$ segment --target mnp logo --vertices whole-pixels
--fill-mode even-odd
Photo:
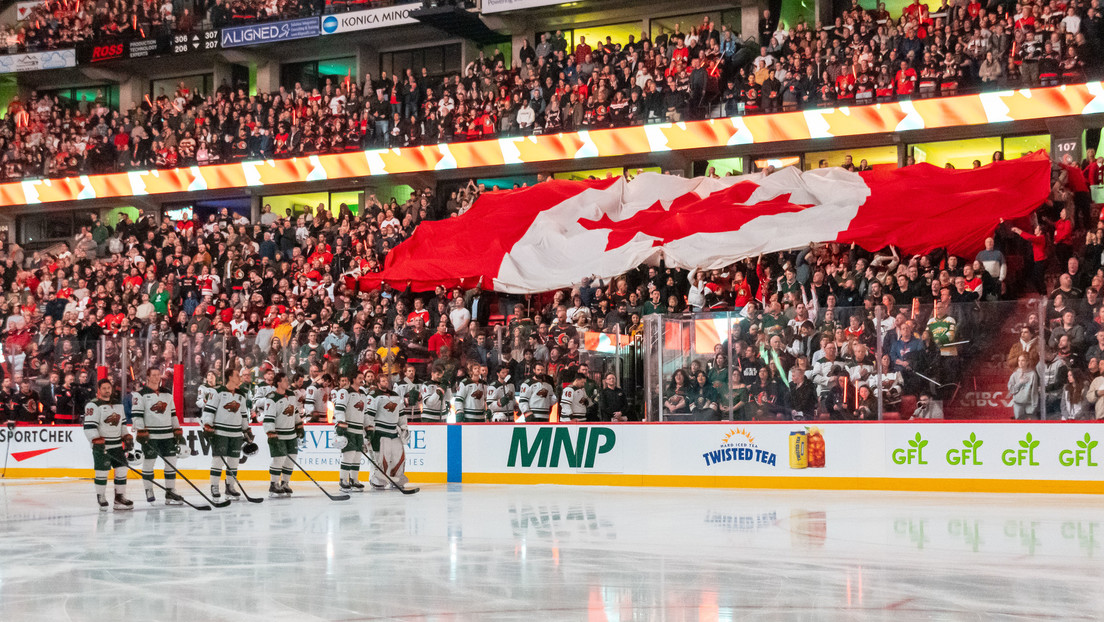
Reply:
[[[520,426],[513,429],[507,467],[540,468],[558,468],[562,459],[566,468],[593,468],[599,455],[610,452],[616,444],[616,434],[612,428],[583,426],[577,427],[548,427]]]
[[[322,30],[327,34],[332,34],[337,31],[339,24],[338,19],[332,15],[324,18],[322,22]]]
[[[720,447],[702,454],[707,466],[712,466],[718,463],[735,461],[746,462],[752,461],[776,467],[777,459],[776,454],[758,447],[753,436],[747,431],[741,428],[728,431],[723,437]]]

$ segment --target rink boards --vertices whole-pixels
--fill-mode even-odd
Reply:
[[[413,425],[406,451],[408,476],[415,482],[440,482],[804,489],[1064,493],[1104,493],[1104,448],[1098,445],[1104,429],[1092,423],[947,422],[901,423],[839,423],[810,427],[794,423],[733,423],[534,425],[495,424]],[[82,429],[76,426],[0,428],[0,441],[10,453],[6,477],[91,477],[91,453]],[[314,424],[300,444],[299,463],[320,479],[337,480],[339,461],[332,426]],[[187,476],[204,477],[210,464],[207,443],[189,426],[185,437],[196,455],[181,458],[180,465]],[[266,479],[269,457],[263,432],[255,427],[261,450],[241,466],[241,479]]]

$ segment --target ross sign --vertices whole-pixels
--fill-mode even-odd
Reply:
[[[525,9],[564,4],[573,0],[483,0],[482,5],[481,12],[485,14]]]
[[[320,32],[318,17],[300,19],[235,27],[225,28],[220,31],[220,42],[222,48],[228,48],[277,42],[318,36]]]
[[[410,16],[411,8],[394,7],[376,9],[328,15],[321,19],[321,30],[323,35],[328,35],[400,25],[418,23],[417,19]]]
[[[76,66],[76,52],[73,48],[64,50],[54,50],[43,52],[28,53],[0,56],[0,74],[24,72],[71,67]]]
[[[125,53],[125,47],[123,43],[114,43],[110,44],[94,45],[90,47],[90,55],[88,60],[93,63],[122,58]]]
[[[171,41],[171,47],[170,51],[175,54],[213,50],[219,48],[219,31],[215,30],[210,30],[197,33],[185,34],[173,34]]]

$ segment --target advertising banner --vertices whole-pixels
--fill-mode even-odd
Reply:
[[[11,431],[0,427],[0,445],[10,444],[9,477],[35,477],[92,476],[91,446],[81,426],[20,426]],[[407,471],[413,481],[443,481],[447,466],[447,435],[445,425],[411,425],[410,440],[406,447]],[[297,462],[314,475],[323,474],[324,479],[335,480],[339,470],[340,455],[334,443],[334,431],[332,425],[307,425],[305,437],[300,440]],[[185,438],[191,455],[178,456],[178,465],[187,475],[193,471],[201,475],[211,466],[209,442],[200,436],[198,426],[185,427]],[[254,456],[246,458],[240,466],[243,479],[266,479],[271,460],[263,429],[257,424],[253,429],[259,450]],[[362,471],[367,473],[369,465],[362,459]]]
[[[127,45],[127,57],[132,59],[137,58],[143,58],[155,56],[166,53],[170,48],[170,40],[167,36],[162,38],[149,38],[131,41]]]
[[[0,74],[7,73],[14,73],[63,68],[76,66],[76,49],[71,49],[18,54],[0,56]]]
[[[27,0],[25,1],[20,1],[16,3],[16,17],[17,21],[24,21],[29,17],[33,9],[37,6],[45,4],[45,0]]]
[[[533,8],[564,4],[572,0],[483,0],[482,5],[481,12],[485,14]]]
[[[228,48],[277,42],[319,36],[319,17],[307,18],[226,28],[220,31],[221,48]]]
[[[321,21],[321,30],[323,35],[328,35],[400,25],[418,23],[417,19],[410,16],[412,7],[408,5],[404,7],[391,7],[329,15],[323,17]],[[412,6],[417,9],[417,4]]]

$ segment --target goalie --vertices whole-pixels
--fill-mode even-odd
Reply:
[[[375,489],[383,490],[391,484],[383,474],[385,473],[399,486],[405,486],[408,482],[405,473],[405,445],[409,438],[407,420],[402,407],[402,399],[391,388],[391,378],[382,374],[379,380],[379,387],[371,404],[368,417],[369,427],[374,428],[371,439],[373,458],[380,467],[370,475],[369,483]]]

